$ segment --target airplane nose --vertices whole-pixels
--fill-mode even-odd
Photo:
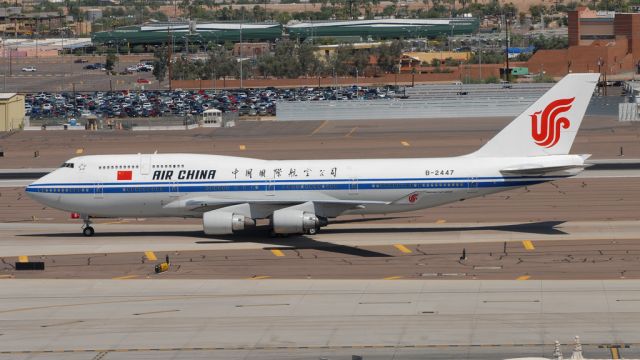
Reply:
[[[39,200],[43,198],[43,190],[41,186],[40,186],[43,182],[43,177],[31,183],[25,187],[25,191],[28,196],[35,200]]]
[[[37,185],[37,181],[26,186],[25,191],[27,195],[36,200],[38,199],[38,191],[37,186],[33,186],[36,185]]]

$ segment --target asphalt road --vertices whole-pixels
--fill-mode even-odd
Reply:
[[[10,68],[8,58],[0,61],[0,92],[27,92],[34,93],[42,91],[50,92],[71,91],[75,90],[80,92],[93,91],[102,91],[132,89],[138,89],[136,81],[139,77],[153,81],[150,85],[145,85],[145,89],[155,89],[164,88],[153,77],[150,72],[144,72],[125,75],[119,75],[107,76],[103,71],[82,69],[87,63],[74,63],[75,57],[45,58],[13,59]],[[138,62],[124,59],[116,64],[116,71],[121,71]],[[22,67],[33,66],[38,70],[34,72],[22,72]],[[91,62],[105,62],[105,56],[92,58]]]

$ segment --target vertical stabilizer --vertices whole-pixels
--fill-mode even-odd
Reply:
[[[599,78],[599,74],[589,73],[568,74],[481,148],[469,156],[486,157],[514,157],[555,155],[568,154],[581,123]]]

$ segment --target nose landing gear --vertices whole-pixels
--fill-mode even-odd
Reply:
[[[92,222],[88,218],[83,219],[84,223],[82,230],[83,235],[89,237],[94,235],[95,234],[95,230],[94,229],[91,225]]]

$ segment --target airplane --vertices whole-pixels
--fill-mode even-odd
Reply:
[[[227,235],[243,229],[259,219],[269,219],[271,235],[315,234],[333,218],[347,214],[389,214],[433,207],[485,195],[574,176],[584,170],[588,155],[570,155],[569,152],[599,78],[599,73],[574,73],[564,77],[477,151],[463,156],[440,158],[291,160],[271,160],[198,154],[149,154],[80,156],[68,160],[60,167],[26,187],[26,194],[44,205],[77,214],[83,221],[82,231],[85,236],[95,235],[91,219],[127,217],[169,217],[202,218],[204,233],[208,235]]]

